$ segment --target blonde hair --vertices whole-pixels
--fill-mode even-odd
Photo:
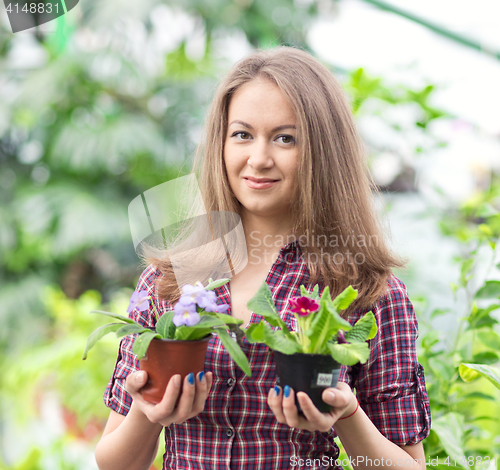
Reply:
[[[319,282],[329,286],[333,296],[337,294],[350,284],[359,290],[358,298],[350,310],[369,307],[384,294],[392,267],[403,267],[405,262],[390,251],[385,240],[385,235],[373,205],[372,193],[375,189],[367,168],[364,147],[356,128],[348,100],[341,86],[329,70],[307,52],[289,47],[279,47],[274,49],[254,52],[234,66],[218,86],[205,124],[204,143],[198,147],[193,169],[197,174],[201,192],[207,211],[228,211],[240,214],[240,205],[229,185],[223,155],[228,123],[228,109],[231,98],[238,88],[252,80],[266,79],[277,85],[288,99],[296,115],[299,152],[298,183],[292,207],[294,233],[301,240],[313,238],[313,243],[301,243],[301,248],[308,266],[311,283]],[[171,300],[179,298],[178,288],[168,259],[151,258],[147,260],[157,265],[163,273],[158,285],[160,296]]]

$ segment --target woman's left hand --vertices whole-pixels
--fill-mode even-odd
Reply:
[[[350,387],[345,383],[339,381],[336,388],[329,388],[324,391],[322,395],[323,402],[335,407],[332,411],[325,413],[320,412],[314,405],[308,395],[303,392],[297,392],[297,398],[305,416],[299,415],[297,407],[295,405],[294,392],[291,388],[289,391],[289,396],[285,397],[283,391],[278,387],[280,393],[277,395],[275,389],[271,389],[268,395],[268,403],[278,422],[282,423],[294,428],[312,431],[328,432],[338,419],[349,415],[355,411],[357,404],[356,399]]]

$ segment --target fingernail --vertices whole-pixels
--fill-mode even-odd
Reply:
[[[188,381],[190,385],[194,385],[194,373],[191,372],[188,376]]]
[[[174,377],[174,384],[176,387],[180,387],[181,385],[181,376],[178,374],[177,373]]]
[[[205,374],[204,371],[201,371],[199,374],[199,380],[200,382],[204,382],[205,378]]]
[[[290,388],[287,384],[284,388],[284,394],[285,398],[289,397],[290,393]]]
[[[276,385],[274,388],[274,390],[276,394],[276,396],[279,396],[280,392],[280,388]]]
[[[335,393],[331,391],[328,391],[326,392],[327,398],[329,401],[333,401],[335,398]]]
[[[136,381],[140,383],[141,382],[143,382],[145,378],[146,372],[142,371],[144,372],[139,372],[136,376]]]

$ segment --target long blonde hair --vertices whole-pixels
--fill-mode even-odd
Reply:
[[[278,86],[291,103],[296,116],[299,151],[298,182],[292,208],[294,232],[301,242],[301,249],[308,266],[311,283],[320,282],[329,286],[333,296],[337,294],[350,284],[359,290],[358,298],[351,308],[368,308],[384,294],[392,267],[404,267],[404,260],[393,254],[387,245],[384,232],[373,205],[374,186],[367,168],[364,147],[357,130],[347,97],[335,77],[318,61],[308,53],[291,47],[278,47],[274,49],[254,52],[234,66],[218,86],[205,124],[204,141],[198,148],[193,169],[197,175],[201,192],[207,211],[227,211],[240,214],[240,205],[229,185],[223,155],[228,123],[228,110],[231,97],[240,86],[257,78],[269,80]],[[160,296],[175,301],[180,295],[168,258],[148,258],[164,273],[158,284]]]

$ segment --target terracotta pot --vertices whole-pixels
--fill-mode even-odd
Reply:
[[[316,407],[322,412],[332,411],[333,407],[324,403],[321,397],[323,391],[327,388],[336,386],[337,384],[341,366],[330,355],[311,354],[297,353],[290,355],[283,354],[277,351],[273,351],[276,364],[277,383],[282,389],[287,385],[293,389],[296,394],[299,390],[305,392],[311,399]],[[300,407],[295,394],[295,403],[301,415],[303,414]]]
[[[140,362],[140,369],[148,372],[148,380],[145,386],[141,389],[141,393],[144,399],[152,403],[159,403],[163,397],[165,390],[170,379],[173,375],[180,374],[182,379],[192,372],[196,374],[204,369],[205,357],[209,341],[213,335],[210,335],[200,340],[188,341],[165,339],[153,339],[149,346],[146,355]]]

